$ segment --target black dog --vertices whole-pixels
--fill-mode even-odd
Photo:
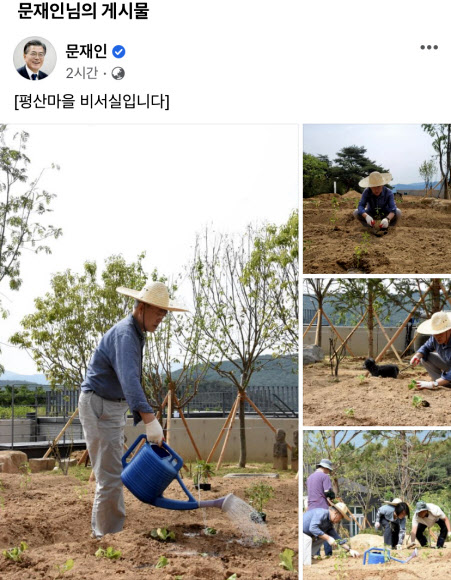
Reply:
[[[399,369],[397,365],[392,364],[382,365],[377,365],[373,358],[367,358],[365,361],[363,366],[370,372],[372,376],[387,378],[394,378],[396,379],[399,373]]]

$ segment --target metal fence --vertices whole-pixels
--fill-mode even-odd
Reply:
[[[21,389],[21,398],[17,397],[20,387],[12,386],[10,403],[6,404],[4,399],[0,406],[0,447],[11,446],[16,443],[52,441],[59,433],[78,406],[79,391],[67,390],[42,392],[37,389],[29,389],[30,393],[26,402]],[[246,392],[255,405],[268,417],[298,417],[298,388],[281,386],[267,387],[256,386],[248,388]],[[199,393],[183,410],[186,417],[227,417],[237,396],[237,391],[232,388],[225,392]],[[83,440],[83,435],[80,421],[76,417],[68,431],[68,437],[75,440]],[[246,415],[255,415],[256,411],[246,402],[245,411]]]

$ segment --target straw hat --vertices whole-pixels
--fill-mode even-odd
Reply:
[[[350,521],[350,517],[347,514],[348,509],[345,503],[341,502],[337,502],[339,503],[332,504],[331,508],[332,507],[335,508],[341,514],[345,520]]]
[[[439,334],[451,329],[451,320],[450,313],[441,311],[433,314],[430,320],[425,321],[418,326],[417,331],[422,334],[431,335]]]
[[[116,288],[116,291],[121,294],[131,297],[140,301],[141,302],[155,306],[168,311],[172,311],[187,312],[188,310],[182,306],[170,300],[168,290],[165,284],[158,282],[152,282],[139,291],[122,287]]]
[[[317,468],[320,467],[322,467],[330,470],[331,472],[333,469],[333,465],[331,461],[327,459],[321,459],[320,463],[317,464]]]
[[[396,498],[391,501],[384,501],[383,503],[393,506],[395,506],[403,502],[402,501],[400,498]]]
[[[382,173],[375,171],[371,173],[367,177],[362,179],[359,183],[359,186],[364,188],[371,187],[376,187],[385,185],[389,183],[393,179],[391,173]]]

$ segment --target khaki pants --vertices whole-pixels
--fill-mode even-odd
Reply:
[[[93,536],[99,538],[109,533],[116,533],[122,531],[125,518],[125,508],[123,494],[123,487],[121,479],[124,436],[124,429],[128,407],[126,402],[110,401],[99,396],[92,392],[82,392],[79,399],[79,414],[92,466],[97,482],[91,521]]]

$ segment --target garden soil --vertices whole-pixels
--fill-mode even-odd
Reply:
[[[401,372],[396,379],[366,376],[362,358],[348,358],[340,364],[338,380],[331,375],[329,363],[323,362],[303,366],[303,414],[305,426],[409,426],[414,425],[431,426],[451,424],[451,389],[441,388],[434,391],[425,391],[409,390],[408,386],[412,379],[431,380],[423,368],[409,368]],[[412,402],[415,395],[430,403],[429,407],[414,407]],[[409,359],[404,364],[408,365]]]
[[[348,558],[342,560],[333,556],[327,559],[314,560],[312,566],[303,568],[303,580],[322,580],[326,579],[337,580],[421,580],[432,578],[439,580],[445,580],[449,578],[449,572],[451,565],[451,544],[445,549],[440,550],[419,548],[418,556],[406,564],[390,561],[384,564],[370,565],[363,565],[363,553],[370,547],[383,547],[383,540],[381,536],[366,534],[359,534],[351,539],[350,543],[352,548],[358,550],[362,556],[356,559]],[[404,560],[412,554],[412,550],[405,549],[398,551],[390,551],[391,556]]]
[[[414,274],[449,273],[451,261],[451,246],[448,242],[451,228],[451,201],[447,200],[425,199],[412,196],[404,196],[402,202],[396,202],[403,215],[397,225],[389,228],[387,235],[380,237],[370,235],[366,242],[362,233],[371,231],[352,216],[360,195],[356,192],[352,191],[342,196],[324,194],[304,200],[303,221],[303,269],[305,274],[383,273]],[[338,205],[334,205],[333,198],[338,199]]]
[[[75,477],[59,475],[53,472],[33,474],[29,483],[20,475],[0,474],[0,579],[5,580],[47,580],[55,578],[92,580],[157,578],[171,580],[178,576],[186,580],[226,579],[235,573],[239,579],[295,579],[297,575],[279,567],[279,554],[286,548],[294,549],[297,569],[298,545],[298,484],[293,475],[279,479],[243,478],[213,478],[212,492],[202,492],[202,499],[212,499],[232,493],[245,500],[244,489],[261,480],[274,486],[275,496],[266,506],[267,524],[272,540],[270,544],[245,546],[238,531],[223,512],[217,509],[185,511],[162,510],[140,502],[125,489],[127,516],[124,530],[118,534],[105,536],[101,541],[90,539],[90,516],[95,483],[82,482]],[[165,527],[175,532],[177,541],[166,544],[149,538],[146,534],[156,527]],[[23,540],[29,545],[22,562],[7,561],[1,552],[20,545]],[[105,549],[110,546],[122,552],[120,559],[112,560],[96,557],[95,553],[100,546]],[[172,483],[165,495],[179,499],[187,499],[177,484]],[[57,566],[62,566],[69,558],[74,560],[73,569],[59,576]],[[170,561],[164,568],[156,569],[155,565],[162,554]],[[217,528],[217,536],[206,536],[203,532],[205,526]],[[189,489],[193,492],[193,484],[186,480]]]

